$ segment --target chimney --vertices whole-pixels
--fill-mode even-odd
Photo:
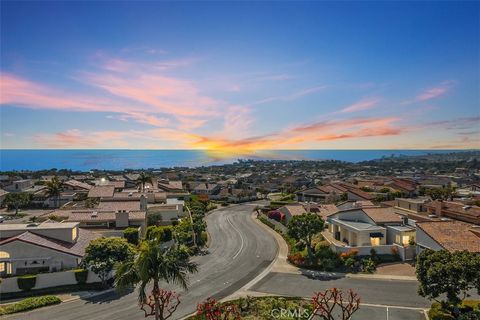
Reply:
[[[444,216],[443,215],[443,201],[441,200],[436,200],[434,205],[435,207],[435,214],[439,216],[440,217]]]
[[[118,210],[115,215],[116,217],[115,221],[116,225],[117,228],[128,227],[129,225],[129,214],[127,211],[123,210]]]
[[[146,211],[147,209],[147,198],[143,195],[141,195],[140,200],[140,210],[142,211]]]

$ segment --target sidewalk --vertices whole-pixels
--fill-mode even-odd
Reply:
[[[62,302],[67,302],[82,299],[87,299],[91,298],[112,292],[116,289],[111,288],[106,290],[100,291],[79,291],[67,293],[54,294],[56,293],[39,295],[37,296],[50,295],[57,296]],[[23,300],[29,297],[25,297],[21,298],[17,298],[5,300],[0,300],[0,306],[15,303]]]

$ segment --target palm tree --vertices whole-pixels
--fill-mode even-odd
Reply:
[[[152,185],[152,177],[148,174],[144,172],[141,172],[139,175],[139,176],[136,181],[137,187],[139,184],[142,188],[142,192],[146,191],[145,190],[145,184],[147,183],[151,183]]]
[[[54,199],[54,206],[56,207],[58,206],[58,202],[61,192],[63,188],[62,186],[62,182],[60,182],[57,176],[54,176],[51,180],[46,182],[45,185],[47,189],[47,193],[49,197],[53,197]]]
[[[188,288],[188,274],[197,272],[197,264],[190,261],[188,250],[184,247],[177,248],[173,247],[165,249],[161,248],[159,239],[143,240],[138,248],[138,252],[133,260],[125,262],[119,265],[116,271],[115,284],[118,288],[140,285],[139,290],[139,304],[143,307],[147,302],[146,286],[153,281],[152,295],[155,303],[155,320],[161,320],[165,319],[160,309],[160,301],[159,297],[160,293],[159,281],[163,280],[168,283],[177,284],[186,289]]]

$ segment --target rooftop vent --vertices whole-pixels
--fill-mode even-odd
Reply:
[[[95,210],[93,213],[92,211],[91,217],[95,218],[98,217],[98,214]]]

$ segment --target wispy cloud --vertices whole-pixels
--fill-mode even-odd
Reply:
[[[410,100],[403,101],[401,104],[406,105],[404,104],[409,104],[417,102],[422,102],[438,98],[448,93],[453,87],[456,83],[456,81],[450,80],[446,81],[444,81],[441,83],[435,86],[428,88],[425,89],[417,95],[414,99]]]
[[[344,108],[339,111],[341,113],[348,113],[362,111],[374,108],[376,106],[377,106],[380,101],[380,98],[378,98],[374,97],[374,98],[363,99]]]
[[[261,99],[253,102],[249,104],[250,106],[263,104],[278,101],[293,101],[301,98],[308,95],[313,94],[326,89],[329,86],[323,85],[318,85],[320,86],[315,86],[307,88],[301,90],[287,95],[277,96],[273,96]]]

